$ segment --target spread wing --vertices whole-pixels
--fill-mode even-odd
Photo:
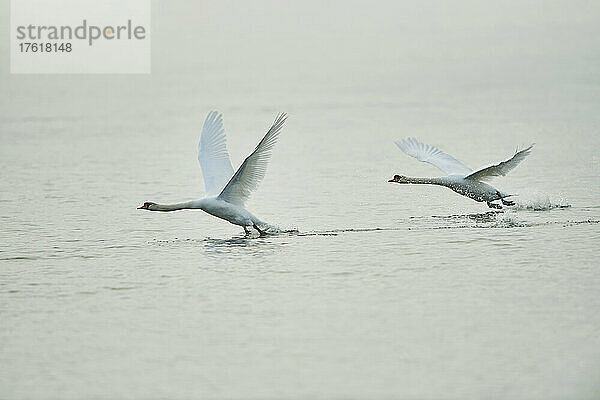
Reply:
[[[396,145],[405,153],[419,160],[420,161],[429,163],[437,167],[448,175],[466,175],[471,174],[472,170],[451,156],[445,153],[433,146],[422,143],[412,137],[401,141],[395,141]]]
[[[204,123],[199,144],[199,150],[198,157],[202,170],[205,186],[207,196],[216,196],[225,186],[234,173],[230,160],[226,145],[226,139],[223,126],[222,115],[216,111],[212,111],[208,115]]]
[[[273,148],[277,140],[283,126],[287,118],[287,114],[281,112],[269,130],[257,146],[250,156],[247,157],[237,171],[229,181],[218,197],[230,203],[243,206],[251,194],[265,176],[268,163]]]
[[[479,181],[487,181],[497,176],[504,176],[518,165],[530,154],[533,144],[525,149],[516,152],[513,157],[508,160],[501,162],[498,164],[482,168],[465,177],[467,179]]]

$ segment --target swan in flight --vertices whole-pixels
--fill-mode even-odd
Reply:
[[[448,176],[432,178],[413,178],[400,175],[395,175],[389,182],[408,184],[429,184],[445,186],[456,192],[479,202],[486,202],[489,208],[502,209],[502,205],[492,202],[499,199],[505,207],[514,205],[513,201],[505,200],[505,198],[516,195],[502,192],[484,182],[498,176],[504,176],[513,169],[530,154],[533,144],[525,149],[516,152],[513,157],[503,162],[473,171],[456,159],[433,146],[422,143],[412,137],[395,143],[402,151],[420,161],[432,164],[447,174]]]
[[[267,165],[273,148],[287,118],[287,114],[283,113],[279,114],[271,127],[253,151],[244,161],[234,174],[226,145],[226,141],[221,114],[213,111],[208,114],[204,124],[199,144],[199,152],[198,157],[203,174],[206,192],[206,198],[181,203],[165,205],[148,202],[137,208],[152,211],[173,211],[185,209],[200,209],[212,215],[244,228],[246,235],[250,233],[249,227],[254,227],[262,236],[264,232],[261,226],[267,225],[256,217],[245,208],[245,204],[252,192],[256,189],[266,173]]]

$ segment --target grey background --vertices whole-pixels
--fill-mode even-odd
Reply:
[[[215,2],[167,1],[153,3],[151,75],[9,75],[8,40],[0,41],[0,261],[0,398],[284,398],[595,399],[599,393],[598,241],[600,58],[598,2],[296,2]],[[195,151],[202,122],[210,109],[222,110],[234,167],[250,152],[280,110],[291,114],[264,181],[248,205],[256,215],[291,232],[263,238],[244,239],[239,228],[197,211],[157,214],[135,210],[143,201],[174,202],[203,197],[203,185]],[[516,208],[497,214],[444,188],[387,184],[391,175],[434,176],[440,172],[403,155],[392,142],[408,135],[436,145],[474,168],[509,157],[517,145],[537,144],[530,158],[506,177],[493,182],[499,189],[520,194]],[[1,2],[0,30],[8,36],[9,1]]]

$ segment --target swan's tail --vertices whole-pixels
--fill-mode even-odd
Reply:
[[[252,222],[256,225],[262,230],[266,231],[273,228],[273,225],[272,225],[257,218],[254,218]]]
[[[519,196],[518,194],[509,194],[499,191],[497,191],[498,194],[501,199],[504,198],[510,197]]]
[[[284,230],[278,226],[263,221],[259,221],[258,223],[257,221],[257,226],[266,233],[272,234],[286,232],[288,231]]]
[[[279,227],[276,226],[268,223],[262,222],[260,226],[261,228],[267,232],[271,233],[275,233],[280,232],[280,231]]]

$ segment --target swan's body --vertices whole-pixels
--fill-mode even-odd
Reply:
[[[530,152],[533,145],[521,151],[517,151],[513,157],[503,162],[473,171],[456,159],[433,146],[422,143],[414,139],[410,138],[400,142],[396,142],[397,146],[405,153],[421,161],[430,163],[448,174],[447,176],[434,178],[414,178],[397,175],[388,182],[412,184],[433,184],[448,187],[455,192],[479,202],[486,202],[490,208],[502,208],[501,204],[491,203],[500,199],[503,204],[509,206],[515,203],[504,199],[513,195],[499,191],[483,181],[488,180],[496,176],[503,176],[518,165]]]
[[[244,208],[220,199],[217,195],[216,197],[209,197],[198,200],[168,205],[164,205],[153,203],[148,203],[148,208],[142,206],[140,209],[147,209],[151,211],[174,211],[186,209],[200,209],[212,215],[225,220],[233,224],[247,227],[257,225],[264,225],[264,223]]]
[[[173,211],[185,209],[200,209],[214,216],[243,227],[245,231],[249,233],[248,227],[253,227],[262,234],[261,226],[267,225],[257,218],[244,207],[246,201],[265,175],[270,153],[287,118],[286,114],[280,114],[271,127],[250,156],[248,156],[234,174],[227,150],[221,115],[213,111],[208,115],[204,125],[200,140],[198,157],[203,173],[207,196],[202,199],[181,203],[164,205],[148,202],[138,208],[153,211]]]

